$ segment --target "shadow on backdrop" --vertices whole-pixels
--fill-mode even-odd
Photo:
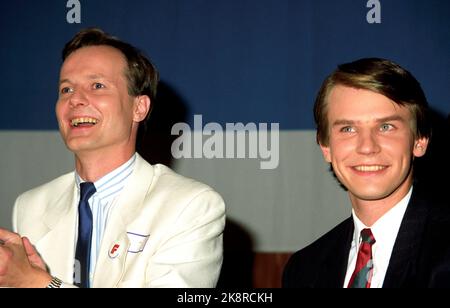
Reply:
[[[171,144],[179,136],[175,135],[171,135],[171,129],[174,124],[180,122],[186,122],[187,115],[188,111],[186,102],[182,98],[172,87],[162,80],[158,86],[157,94],[151,114],[145,131],[140,129],[138,133],[137,151],[146,161],[152,164],[160,163],[165,165],[171,167],[173,159],[171,152]]]
[[[224,233],[224,259],[218,283],[216,288],[252,288],[253,284],[253,267],[254,263],[253,242],[248,232],[240,225],[227,218]]]
[[[430,113],[432,130],[432,137],[425,156],[416,160],[415,171],[416,180],[419,187],[429,195],[431,199],[450,206],[449,198],[446,193],[450,187],[450,114],[446,117],[442,114],[432,109]]]
[[[152,164],[160,163],[173,168],[173,157],[171,153],[171,145],[178,135],[171,135],[172,126],[176,123],[181,122],[187,122],[188,109],[187,104],[181,96],[169,85],[165,82],[161,81],[158,86],[158,90],[151,115],[147,124],[147,129],[138,131],[137,151],[145,160]],[[244,228],[227,218],[224,233],[224,260],[218,284],[217,286],[223,288],[252,287],[253,269],[253,244],[250,236]]]

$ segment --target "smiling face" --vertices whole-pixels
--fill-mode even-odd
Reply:
[[[327,99],[327,116],[329,127],[329,145],[321,145],[322,152],[326,160],[332,164],[334,172],[340,181],[348,190],[353,204],[363,201],[372,201],[379,200],[386,201],[393,206],[405,196],[412,184],[412,158],[424,155],[429,141],[425,138],[415,140],[412,128],[414,124],[410,111],[406,107],[402,107],[383,95],[366,90],[337,85],[331,91]]]
[[[146,115],[149,105],[148,97],[133,97],[128,94],[127,81],[125,74],[127,67],[126,60],[120,51],[108,46],[89,46],[74,51],[63,63],[60,74],[59,96],[56,106],[56,113],[61,135],[68,148],[78,156],[88,153],[95,153],[105,155],[121,155],[130,156],[135,151],[135,142],[138,124]]]

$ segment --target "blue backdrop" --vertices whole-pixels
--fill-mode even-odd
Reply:
[[[57,95],[58,71],[61,63],[60,54],[63,45],[80,29],[91,26],[97,26],[141,48],[150,56],[161,71],[162,80],[175,91],[187,105],[188,115],[187,120],[192,120],[192,114],[202,114],[204,122],[279,122],[281,129],[313,129],[311,108],[316,92],[325,76],[340,63],[371,56],[385,57],[397,62],[412,72],[421,83],[433,108],[446,116],[450,111],[449,97],[450,75],[450,1],[444,0],[381,0],[381,24],[369,24],[366,19],[367,0],[337,0],[161,0],[157,1],[81,0],[81,24],[68,24],[66,1],[34,0],[0,1],[1,79],[0,130],[55,130],[57,126],[53,110]]]

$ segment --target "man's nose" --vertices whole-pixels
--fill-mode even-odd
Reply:
[[[80,90],[74,90],[70,97],[69,103],[71,107],[76,107],[82,105],[86,105],[88,104],[88,100],[86,95],[85,95],[84,91]]]
[[[376,134],[376,133],[370,130],[366,130],[368,131],[363,131],[359,133],[358,140],[357,151],[358,153],[367,155],[374,154],[379,152],[381,148],[378,141]]]

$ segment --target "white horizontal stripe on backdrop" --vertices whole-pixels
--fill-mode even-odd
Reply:
[[[229,223],[234,225],[251,238],[254,252],[285,252],[294,251],[308,244],[350,215],[350,207],[346,193],[340,188],[328,170],[328,166],[324,161],[315,140],[315,131],[293,130],[280,132],[279,167],[273,170],[260,170],[260,159],[218,159],[194,158],[174,160],[172,168],[181,174],[201,181],[215,188],[225,199]],[[58,176],[73,170],[74,161],[73,156],[65,147],[57,131],[0,131],[0,144],[2,148],[0,159],[0,227],[11,228],[11,213],[15,198],[22,192],[49,181]]]

